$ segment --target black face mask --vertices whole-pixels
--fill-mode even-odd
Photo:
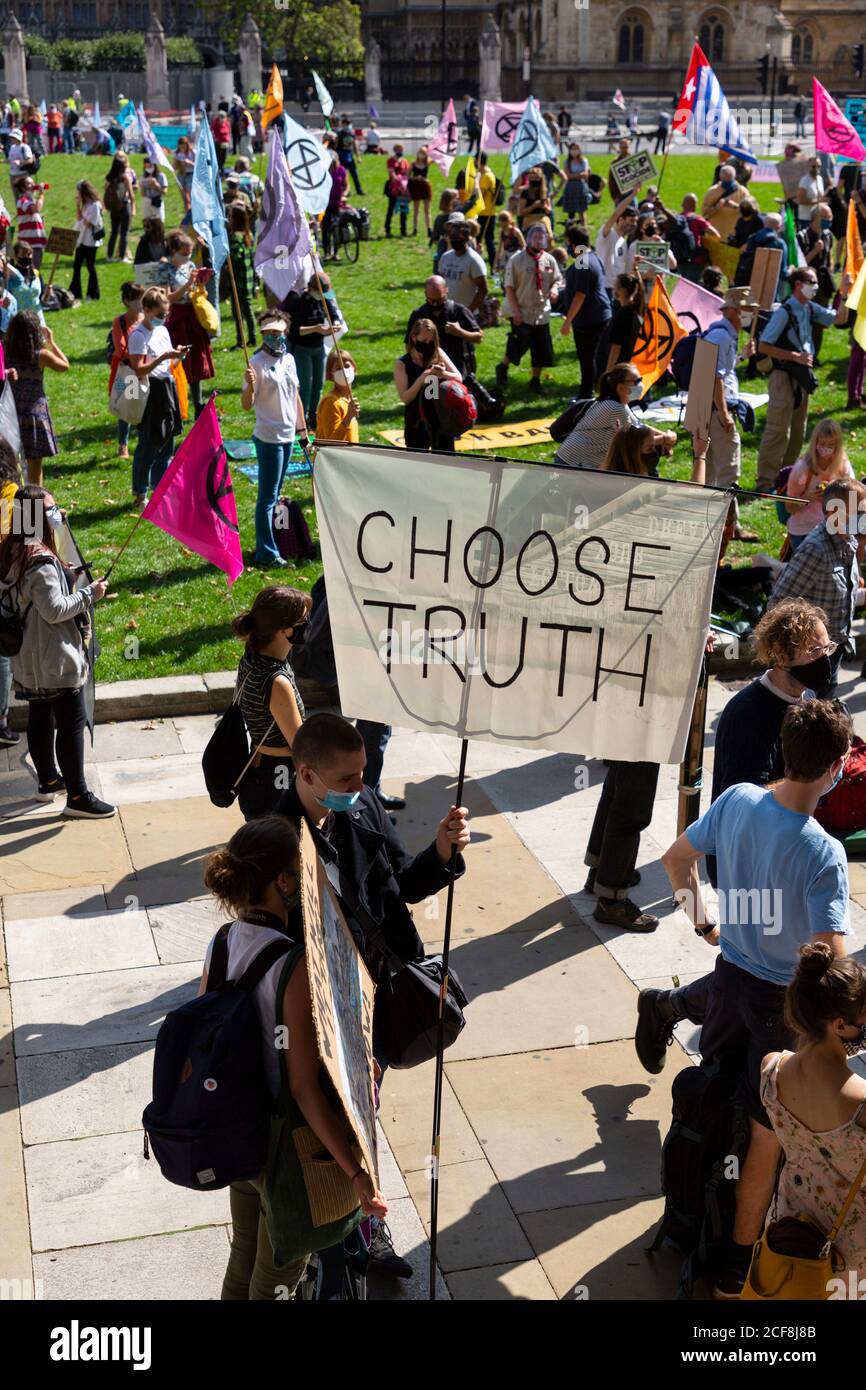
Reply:
[[[840,1039],[846,1054],[849,1058],[853,1058],[866,1049],[866,1025],[862,1025],[858,1035],[852,1039]]]
[[[832,667],[830,657],[825,654],[811,662],[787,668],[789,673],[796,680],[810,689],[819,690],[829,684],[832,674]]]

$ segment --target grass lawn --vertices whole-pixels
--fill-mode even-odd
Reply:
[[[276,578],[308,588],[319,572],[317,561],[282,572],[248,568],[229,594],[222,574],[150,524],[143,523],[112,577],[110,592],[97,611],[101,649],[96,678],[103,681],[225,669],[235,666],[240,650],[229,632],[229,618],[251,601],[257,589]],[[44,465],[46,482],[70,514],[81,549],[97,575],[104,572],[132,525],[130,464],[116,459],[115,422],[107,408],[105,338],[113,316],[120,311],[119,286],[132,275],[132,266],[104,264],[104,242],[98,265],[102,301],[48,316],[56,337],[73,364],[64,376],[47,373],[46,387],[62,452]],[[402,333],[410,311],[423,302],[423,283],[431,268],[431,254],[422,230],[416,238],[383,237],[385,159],[369,156],[362,160],[360,174],[366,195],[352,199],[370,210],[372,233],[355,266],[327,266],[350,330],[344,342],[357,359],[362,440],[380,443],[379,430],[402,427],[402,412],[391,380],[394,360],[404,350]],[[855,471],[864,472],[859,412],[845,412],[848,332],[829,330],[824,337],[820,386],[812,403],[811,420],[833,414],[845,428]],[[571,340],[561,339],[554,319],[555,367],[545,375],[547,396],[542,402],[528,393],[529,367],[511,370],[507,422],[557,414],[575,392],[577,375]],[[223,334],[213,345],[224,438],[250,438],[253,418],[240,409],[243,355],[230,349],[236,338],[229,304],[222,304]],[[101,188],[108,160],[57,154],[44,159],[39,177],[50,184],[44,213],[46,226],[72,226],[75,181],[87,176]],[[667,205],[676,208],[685,191],[704,193],[716,162],[714,151],[705,156],[672,156],[661,189]],[[255,485],[235,469],[234,480],[245,560],[252,561]],[[774,552],[782,537],[773,504],[755,503],[743,510],[743,519]],[[478,352],[479,377],[490,384],[507,332],[505,325],[487,332]],[[692,450],[686,441],[662,467],[669,476],[688,477]],[[754,483],[758,435],[744,436],[744,487]],[[310,479],[303,479],[289,488],[305,508],[314,536],[316,532]],[[554,446],[539,444],[515,451],[516,458],[552,460]],[[756,184],[754,192],[764,210],[774,210],[778,185]],[[167,199],[167,227],[175,225],[181,214],[181,199],[175,186]],[[611,209],[607,196],[589,213],[593,233]],[[56,282],[68,285],[72,261],[62,258]],[[604,174],[610,161],[607,156],[593,156],[593,169]],[[137,659],[126,657],[131,633],[138,639]],[[443,179],[434,169],[434,214]],[[506,156],[491,159],[496,172],[505,172]],[[131,241],[133,251],[142,227],[137,217]]]

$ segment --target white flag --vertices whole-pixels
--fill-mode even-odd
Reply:
[[[334,106],[334,101],[324,83],[315,71],[311,71],[318,99],[320,103],[324,117],[329,118]]]
[[[305,212],[313,214],[324,212],[329,202],[331,187],[330,167],[331,155],[317,136],[283,113],[283,143],[297,198]]]
[[[631,761],[680,763],[685,748],[709,620],[710,606],[729,498],[723,490],[665,480],[497,459],[350,446],[323,445],[317,455],[313,479],[342,709],[353,717],[510,745]]]

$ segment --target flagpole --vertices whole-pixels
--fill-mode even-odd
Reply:
[[[314,255],[313,262],[314,274],[319,291],[322,297],[322,301],[325,313],[333,340],[340,365],[340,369],[345,375],[345,364],[340,347],[335,328],[321,281],[317,264],[318,257]],[[352,396],[353,401],[356,399]]]
[[[125,551],[140,524],[144,518],[142,513],[138,517],[117,554],[112,561],[108,569],[103,577],[104,582],[107,582],[114,568]]]
[[[238,331],[245,359],[246,366],[250,367],[250,359],[241,312],[239,299],[230,250],[225,260],[228,267],[230,284]],[[226,220],[226,229],[228,234],[228,224]]]

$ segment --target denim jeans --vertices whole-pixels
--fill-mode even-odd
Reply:
[[[117,425],[117,443],[120,448],[128,446],[131,427],[128,421],[118,418]]]
[[[367,760],[363,778],[364,784],[375,792],[379,791],[385,751],[392,732],[391,726],[375,722],[358,719],[356,726],[363,739]]]
[[[11,662],[8,657],[0,656],[0,718],[4,718],[8,711],[11,688]]]
[[[253,440],[256,450],[258,462],[258,491],[255,513],[255,533],[256,537],[255,558],[258,564],[272,563],[280,558],[273,534],[273,513],[291,457],[293,443],[271,443],[260,440],[254,436]]]
[[[161,480],[171,461],[175,447],[175,439],[170,436],[162,447],[153,451],[151,446],[139,439],[132,460],[132,492],[137,497],[145,496],[149,490],[153,491]]]
[[[238,804],[246,822],[272,813],[278,801],[288,787],[294,771],[291,757],[262,754],[259,767],[251,766],[246,773],[239,787]]]
[[[295,361],[299,382],[299,391],[306,419],[311,430],[315,428],[316,413],[324,382],[325,356],[324,346],[321,341],[313,346],[302,344],[292,344],[291,350]]]

